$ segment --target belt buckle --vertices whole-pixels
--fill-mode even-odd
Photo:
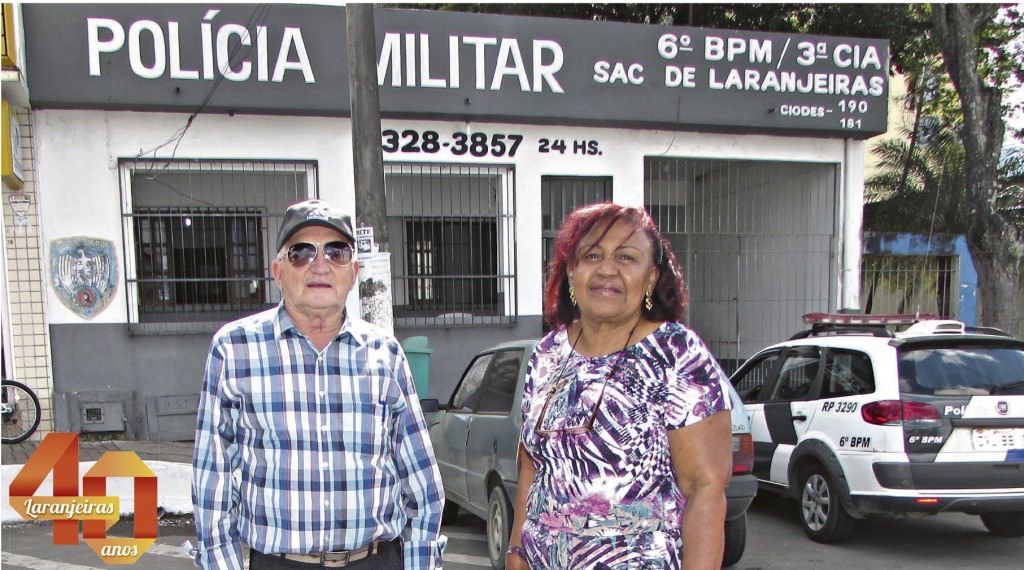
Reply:
[[[320,565],[325,567],[329,563],[333,566],[339,567],[348,566],[353,551],[347,550],[346,551],[336,552],[320,552]],[[328,555],[332,555],[329,558]]]

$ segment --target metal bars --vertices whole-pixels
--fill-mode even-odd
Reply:
[[[554,256],[554,242],[565,218],[570,213],[581,206],[612,200],[612,177],[560,176],[542,176],[541,188],[542,210],[543,270],[543,283],[547,283],[550,262]]]
[[[949,318],[956,318],[959,306],[959,258],[955,256],[930,256],[865,254],[862,259],[861,282],[860,286],[862,303],[865,314],[936,314]]]
[[[440,326],[514,323],[518,315],[515,238],[515,193],[514,172],[511,167],[436,164],[387,163],[385,167],[385,190],[389,238],[392,251],[392,292],[396,324],[407,326]]]
[[[284,161],[211,161],[189,160],[161,161],[121,160],[121,176],[129,309],[133,322],[223,321],[276,304],[281,299],[268,270],[274,254],[274,240],[285,208],[294,202],[316,194],[317,176],[315,163]]]
[[[787,337],[802,326],[801,314],[828,309],[834,304],[838,258],[836,164],[825,164],[654,157],[645,158],[645,203],[663,234],[668,238],[683,268],[689,295],[687,322],[698,331],[727,371],[733,370],[755,351]]]
[[[174,313],[185,309],[239,311],[254,309],[264,305],[266,280],[264,241],[260,222],[265,215],[263,208],[139,208],[134,214],[137,269],[137,282],[141,288],[140,299],[142,313]]]

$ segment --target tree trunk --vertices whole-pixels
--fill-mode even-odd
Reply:
[[[968,217],[967,241],[978,275],[978,324],[996,327],[1016,336],[1024,335],[1022,268],[1024,264],[1024,230],[1011,222],[996,206],[996,178],[1005,127],[1001,115],[1001,90],[986,84],[978,71],[978,31],[997,14],[998,4],[932,4],[932,18],[936,37],[941,47],[944,62],[960,98],[964,121],[960,134],[965,149],[967,182],[966,194]]]
[[[1001,244],[998,237],[984,232],[970,231],[967,236],[967,242],[978,276],[977,298],[978,302],[978,324],[985,326],[992,326],[1003,330],[1019,338],[1024,338],[1024,290],[1021,271],[1021,255],[1014,255],[1009,243],[1015,237],[1007,235],[1007,241]]]

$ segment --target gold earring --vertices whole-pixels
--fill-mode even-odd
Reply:
[[[569,298],[573,306],[577,306],[577,300],[575,295],[575,291],[573,286],[570,282],[569,287]]]
[[[652,311],[653,307],[653,301],[652,299],[653,293],[652,289],[649,288],[646,293],[645,306],[648,312]]]

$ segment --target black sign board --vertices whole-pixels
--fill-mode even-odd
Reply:
[[[838,136],[863,139],[885,131],[888,88],[888,41],[878,40],[444,12],[377,9],[376,20],[381,105],[384,116],[507,122],[570,124]],[[256,5],[146,4],[57,5],[23,4],[30,101],[35,108],[86,108],[344,116],[349,114],[344,11],[342,7],[283,4]]]

